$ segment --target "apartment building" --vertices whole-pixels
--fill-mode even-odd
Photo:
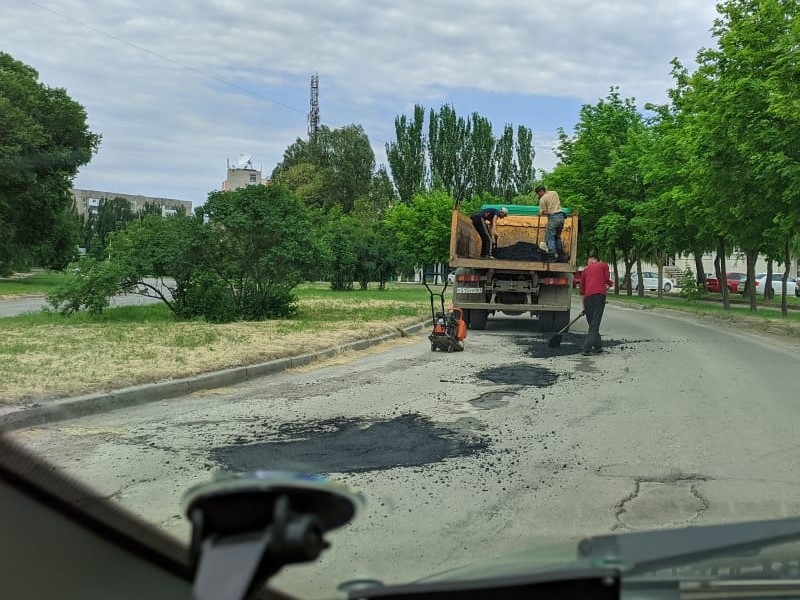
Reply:
[[[239,159],[236,165],[231,165],[230,160],[227,161],[227,175],[226,180],[222,182],[222,191],[229,191],[249,186],[258,185],[267,185],[270,180],[262,177],[262,171],[253,167],[251,155],[240,155]]]
[[[78,214],[87,217],[91,214],[96,214],[102,199],[110,200],[118,197],[128,200],[134,213],[142,210],[146,204],[160,206],[163,217],[176,213],[179,207],[183,207],[188,215],[192,213],[192,201],[160,197],[155,197],[115,192],[79,189],[71,189]]]

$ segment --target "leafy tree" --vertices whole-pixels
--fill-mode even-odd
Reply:
[[[642,177],[631,155],[632,136],[643,127],[642,118],[632,99],[622,99],[617,88],[612,87],[607,97],[596,104],[582,106],[574,135],[568,136],[562,128],[559,133],[559,145],[555,153],[561,161],[547,179],[547,186],[558,190],[564,203],[579,211],[581,220],[580,252],[594,251],[610,257],[614,270],[615,287],[618,294],[620,279],[617,272],[617,251],[621,252],[626,267],[625,279],[630,293],[630,270],[637,258],[630,226],[634,207],[642,198]]]
[[[787,240],[796,222],[793,193],[785,190],[797,187],[791,180],[797,172],[797,151],[787,139],[787,132],[796,131],[797,117],[782,110],[796,85],[778,83],[794,72],[798,51],[796,45],[798,3],[792,0],[731,0],[718,4],[719,16],[711,30],[718,43],[717,48],[703,49],[697,53],[698,70],[686,79],[685,107],[692,116],[691,131],[696,157],[694,180],[705,193],[705,204],[715,216],[719,240],[734,239],[746,254],[751,311],[756,309],[755,290],[753,284],[754,266],[759,253],[770,250],[768,233],[777,232]],[[754,190],[758,190],[758,202],[753,199]],[[788,96],[782,96],[781,91],[790,91]]]
[[[525,195],[533,192],[535,176],[533,165],[535,154],[533,146],[533,135],[531,129],[520,125],[517,130],[517,138],[515,146],[516,152],[516,167],[515,171],[516,179],[516,189],[517,193]]]
[[[356,199],[369,193],[375,167],[375,157],[368,138],[360,125],[351,125],[332,130],[326,126],[320,127],[313,141],[298,139],[284,153],[283,161],[273,170],[272,179],[298,193],[310,207],[329,208],[339,205],[345,213],[350,212]]]
[[[400,115],[395,118],[395,124],[396,142],[386,142],[386,153],[400,200],[402,203],[410,204],[413,195],[425,189],[426,176],[425,145],[423,137],[423,130],[425,111],[421,105],[415,105],[413,119],[410,123],[406,115]]]
[[[136,218],[127,199],[120,197],[114,197],[113,199],[101,198],[96,215],[92,215],[88,221],[88,237],[86,245],[88,253],[101,260],[106,257],[109,238],[112,232],[122,230],[132,221]]]
[[[400,204],[392,208],[386,219],[386,226],[394,235],[398,246],[399,252],[410,257],[416,265],[427,265],[449,261],[450,230],[452,211],[455,203],[454,198],[442,190],[435,190],[419,194],[414,197],[411,206]]]
[[[320,252],[315,229],[305,206],[286,188],[276,185],[247,187],[225,192],[212,192],[199,213],[209,221],[212,232],[210,266],[233,292],[238,316],[249,320],[277,316],[288,316],[291,312],[291,290],[304,280],[313,267]]]
[[[514,161],[514,149],[513,126],[508,123],[504,129],[503,135],[498,139],[495,149],[495,162],[497,170],[496,183],[494,193],[508,201],[514,196],[517,190],[517,167]]]
[[[471,156],[468,141],[470,137],[470,130],[468,122],[463,117],[458,117],[453,106],[443,104],[438,113],[431,109],[429,119],[429,125],[428,144],[432,186],[434,190],[441,187],[453,197],[457,203],[469,197],[469,179],[471,164]]]
[[[125,229],[111,233],[108,246],[108,261],[82,260],[76,267],[76,275],[50,297],[50,302],[67,314],[83,308],[99,311],[107,306],[108,298],[115,293],[130,291],[159,298],[180,318],[204,317],[210,321],[218,322],[239,319],[251,320],[290,316],[297,309],[292,291],[324,254],[306,207],[289,191],[277,185],[249,187],[227,192],[213,192],[204,206],[197,209],[195,216],[178,215],[165,218],[153,215],[132,221]],[[166,287],[169,293],[162,291],[167,278],[176,282]]]
[[[64,89],[48,87],[38,81],[38,73],[32,68],[0,51],[0,164],[0,269],[0,273],[9,273],[16,267],[29,263],[37,248],[57,234],[62,236],[73,202],[69,192],[71,182],[80,166],[87,164],[98,147],[100,137],[88,130],[84,108],[69,97]],[[51,244],[44,256],[65,248]],[[52,257],[52,263],[64,262],[62,257]]]
[[[470,161],[468,175],[467,197],[477,194],[494,193],[496,186],[496,168],[495,155],[496,141],[493,134],[491,121],[473,111],[470,120],[468,147]]]

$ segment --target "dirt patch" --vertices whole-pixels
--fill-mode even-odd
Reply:
[[[547,368],[521,363],[520,364],[489,368],[477,373],[477,378],[499,384],[530,386],[543,388],[552,386],[559,379],[559,374]]]
[[[283,425],[277,435],[291,439],[250,443],[239,442],[214,450],[210,457],[230,471],[243,472],[264,469],[298,471],[317,474],[363,472],[425,465],[451,458],[470,456],[483,451],[489,446],[485,438],[475,437],[436,425],[429,418],[416,414],[408,414],[386,421],[369,422],[358,419],[340,418],[311,423]]]

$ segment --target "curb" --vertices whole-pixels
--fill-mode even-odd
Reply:
[[[184,395],[200,390],[229,386],[252,379],[273,374],[335,356],[347,350],[359,351],[384,342],[418,332],[431,322],[425,322],[404,328],[398,332],[367,339],[358,340],[336,347],[325,349],[317,352],[279,359],[265,363],[233,368],[164,382],[134,386],[106,393],[97,393],[54,401],[48,404],[10,411],[0,415],[0,434],[29,427],[131,407]]]

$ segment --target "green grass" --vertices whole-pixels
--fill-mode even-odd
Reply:
[[[355,300],[371,299],[376,300],[388,300],[406,302],[427,301],[429,297],[428,291],[422,284],[406,283],[386,283],[386,290],[380,290],[377,283],[371,283],[368,290],[355,289],[347,292],[330,290],[330,283],[324,282],[303,283],[294,290],[299,299],[313,298],[318,299],[338,299],[343,297]],[[431,286],[436,292],[441,288]]]
[[[98,315],[93,315],[83,311],[73,315],[65,316],[55,312],[45,311],[2,318],[0,320],[0,331],[3,323],[14,324],[21,324],[34,326],[43,325],[57,325],[61,324],[73,326],[80,325],[123,323],[168,323],[175,322],[173,315],[166,305],[162,303],[147,305],[108,308]]]
[[[424,317],[430,313],[429,293],[422,285],[406,284],[390,284],[385,291],[375,289],[340,292],[332,291],[327,283],[306,283],[295,289],[299,302],[299,311],[295,318],[282,321],[280,327],[288,332],[305,330],[311,325],[328,322],[386,320],[402,317],[419,316]],[[108,308],[98,315],[93,315],[83,311],[73,315],[66,316],[50,311],[27,314],[0,319],[0,332],[3,324],[39,326],[46,325],[90,325],[124,323],[163,325],[165,329],[157,328],[163,334],[171,323],[176,322],[171,312],[164,303],[146,305]],[[190,347],[207,344],[207,340],[174,339],[175,347]]]
[[[62,283],[69,275],[63,272],[47,271],[36,271],[29,275],[22,277],[0,278],[0,296],[20,296],[38,294],[36,295],[46,294]]]
[[[667,297],[661,300],[654,297],[647,297],[641,298],[635,295],[631,297],[624,294],[617,295],[609,294],[608,299],[617,301],[637,304],[657,308],[667,308],[700,314],[713,314],[723,316],[732,316],[751,317],[765,319],[783,319],[791,321],[800,321],[800,311],[790,311],[786,317],[782,317],[779,310],[774,309],[780,307],[780,302],[769,301],[765,303],[759,300],[758,306],[760,310],[752,313],[747,305],[732,304],[730,310],[725,310],[721,304],[699,301],[692,304],[682,297]]]

